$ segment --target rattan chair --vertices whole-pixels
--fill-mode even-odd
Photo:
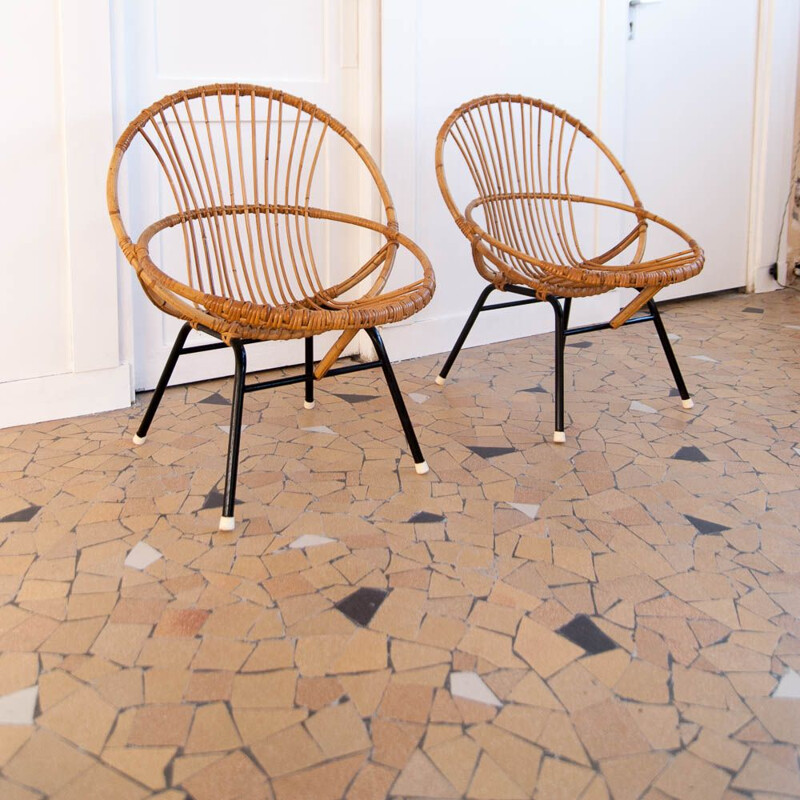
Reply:
[[[564,442],[564,353],[566,337],[650,320],[654,323],[685,409],[693,406],[653,297],[660,289],[700,273],[705,257],[695,241],[673,224],[645,210],[628,176],[608,148],[582,123],[564,111],[543,101],[517,95],[490,95],[467,102],[452,113],[438,132],[436,151],[436,176],[445,201],[458,227],[471,243],[474,265],[488,284],[482,291],[436,381],[442,386],[478,315],[483,311],[547,301],[555,312],[555,442]],[[602,294],[620,286],[639,290],[633,299],[608,323],[568,328],[572,298]],[[597,251],[597,211],[613,210],[627,219],[627,225],[617,224],[616,230],[627,232]],[[461,211],[445,176],[445,157],[462,165],[462,181],[476,194]],[[645,259],[649,225],[659,229],[659,240],[667,233],[678,242],[677,249],[656,258]],[[570,186],[579,151],[588,151],[582,163],[595,181],[588,192],[578,193]],[[601,167],[610,173],[623,200],[594,197]],[[527,299],[486,305],[489,294],[495,290],[521,295]],[[636,314],[646,306],[649,313]]]
[[[244,393],[304,381],[306,408],[314,407],[314,379],[381,366],[419,474],[428,471],[377,326],[408,318],[430,302],[436,283],[426,254],[400,232],[391,198],[381,173],[368,152],[342,124],[311,103],[276,90],[253,85],[229,84],[196,87],[167,96],[140,113],[125,130],[113,150],[106,191],[110,216],[121,249],[134,268],[147,297],[164,312],[184,321],[133,442],[142,444],[179,356],[229,346],[236,360],[221,529],[232,531]],[[141,159],[155,159],[163,193],[174,200],[174,212],[146,225],[135,241],[128,234],[120,212],[119,189],[120,167],[135,142]],[[380,197],[386,221],[376,221],[325,207],[333,192],[329,151],[335,145],[353,161],[347,170],[366,168]],[[246,383],[245,346],[254,342],[305,338],[305,373],[260,383]],[[340,228],[368,230],[381,243],[363,264],[340,265],[346,254],[333,248],[345,235]],[[373,342],[379,360],[331,369],[332,365],[358,331],[365,330]],[[386,288],[398,249],[407,249],[418,263],[421,277],[407,286]],[[330,331],[343,332],[330,352],[314,367],[313,336]],[[215,343],[185,346],[191,328],[218,339]],[[338,269],[339,279],[329,286],[329,269]],[[178,244],[157,243],[171,232]],[[321,172],[330,178],[325,186],[314,180]]]

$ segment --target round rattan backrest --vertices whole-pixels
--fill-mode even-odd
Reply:
[[[370,172],[387,218],[377,223],[376,228],[397,231],[397,220],[388,188],[373,158],[344,125],[308,101],[271,88],[245,84],[219,84],[192,88],[169,95],[141,112],[126,128],[115,146],[108,175],[107,196],[110,215],[120,245],[127,258],[139,270],[137,248],[128,234],[120,212],[119,179],[123,158],[134,142],[158,163],[163,193],[171,198],[174,214],[167,227],[180,229],[186,261],[186,282],[192,291],[242,302],[269,305],[295,304],[326,290],[326,277],[315,257],[315,223],[337,219],[337,211],[325,208],[331,197],[325,180],[314,180],[322,174],[327,178],[326,148],[335,140],[347,143],[344,149]],[[388,257],[384,269],[392,267]]]
[[[542,262],[571,265],[587,261],[581,246],[576,218],[580,212],[576,208],[592,191],[576,193],[570,183],[580,150],[589,158],[602,160],[622,181],[621,190],[632,207],[641,209],[641,202],[632,183],[617,159],[592,131],[565,111],[541,100],[518,95],[501,94],[477,98],[455,109],[442,126],[437,137],[436,156],[437,179],[446,204],[461,231],[470,238],[476,237],[477,229],[470,219],[472,210],[479,209],[483,216],[481,224],[493,238]],[[450,142],[462,157],[477,195],[467,211],[456,203],[445,175],[445,147]],[[583,158],[581,172],[591,171],[593,184],[595,166],[587,170],[587,158]]]

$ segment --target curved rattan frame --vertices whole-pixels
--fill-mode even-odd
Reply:
[[[530,287],[541,300],[554,293],[565,298],[603,293],[617,287],[645,289],[614,321],[621,324],[664,286],[693,277],[703,268],[704,254],[696,242],[677,226],[645,209],[628,174],[607,146],[579,120],[558,107],[538,99],[512,94],[495,94],[476,98],[456,108],[442,125],[437,137],[435,162],[438,185],[449,210],[460,230],[471,241],[475,265],[481,275],[502,290],[508,283]],[[569,168],[577,136],[582,135],[596,146],[620,176],[632,199],[629,204],[601,198],[574,194],[569,192]],[[574,227],[574,204],[593,204],[629,213],[633,218],[631,231],[605,253],[585,258]],[[462,212],[453,198],[444,171],[444,148],[451,138],[463,155],[479,193]],[[664,257],[644,261],[648,224],[662,225],[685,242],[685,249]],[[524,129],[527,108],[530,142],[536,141],[536,152],[520,152],[514,137],[512,114],[516,108]],[[543,115],[550,115],[551,134],[546,143],[546,163],[542,163],[542,136],[534,136],[534,126],[540,135]],[[635,244],[636,250],[628,263],[618,266],[607,263]],[[483,209],[492,230],[486,232],[472,215],[477,208]],[[552,134],[560,120],[558,136]]]
[[[432,268],[423,251],[399,231],[392,199],[385,181],[371,155],[343,124],[307,100],[269,88],[248,84],[214,84],[172,93],[141,112],[125,129],[114,148],[107,179],[107,200],[112,223],[121,249],[134,268],[148,297],[167,313],[216,332],[227,342],[236,339],[263,340],[299,338],[332,330],[354,331],[405,319],[429,303],[436,285]],[[236,97],[236,117],[225,124],[235,126],[235,145],[224,142],[225,170],[234,178],[250,153],[245,153],[247,121],[239,107],[250,102],[251,125],[255,126],[255,98],[267,101],[269,113],[281,117],[285,108],[297,110],[291,142],[284,149],[285,158],[297,177],[294,195],[290,192],[290,179],[285,180],[284,203],[267,197],[240,204],[196,202],[222,194],[213,180],[224,170],[214,155],[198,164],[203,155],[181,159],[191,144],[199,144],[210,119],[195,120],[189,102],[200,99],[203,111],[217,98],[220,113],[224,96]],[[299,220],[318,219],[360,227],[383,235],[385,242],[373,256],[347,279],[330,288],[317,284],[315,292],[290,294],[289,302],[264,302],[265,297],[279,298],[280,270],[293,271],[298,284],[312,283],[308,261],[314,254],[304,250]],[[385,223],[308,205],[308,191],[323,139],[329,129],[350,145],[373,177],[387,219]],[[178,212],[148,225],[134,244],[122,219],[118,194],[120,169],[124,155],[137,134],[144,137],[160,161],[178,205]],[[207,247],[220,274],[219,283],[233,287],[235,275],[227,274],[246,238],[252,270],[261,281],[258,294],[248,283],[250,298],[206,290],[202,279],[199,286],[191,285],[200,272],[192,261],[192,248],[199,249],[197,241],[217,237],[213,247]],[[186,229],[188,282],[179,281],[159,269],[148,251],[152,238],[163,229],[180,225]],[[422,277],[408,286],[383,294],[399,247],[407,248],[421,265]],[[282,246],[280,239],[252,229],[252,222],[259,224],[263,215],[268,234],[273,216],[294,217],[297,230],[296,246],[292,247],[292,226],[288,225],[289,247]],[[246,237],[236,228],[237,247],[229,244],[225,254],[225,237],[220,232],[220,218],[235,215],[246,231]],[[323,129],[315,150],[308,148],[310,123],[304,138],[298,132],[302,116],[320,123]],[[313,159],[304,205],[300,203],[300,175]],[[341,295],[366,281],[371,283],[357,300],[342,300]],[[147,124],[157,128],[158,138],[145,132]],[[265,195],[271,182],[264,178]]]
[[[607,146],[588,127],[562,109],[538,99],[515,94],[493,94],[470,100],[454,110],[440,128],[436,142],[435,164],[437,181],[445,202],[458,227],[470,242],[475,267],[489,285],[482,291],[436,381],[442,386],[478,315],[484,311],[547,301],[555,312],[555,442],[564,442],[564,346],[569,335],[653,320],[685,409],[693,405],[653,298],[661,288],[697,275],[704,265],[704,253],[697,243],[679,227],[645,209],[628,174]],[[574,149],[580,135],[593,144],[618,174],[631,199],[629,203],[570,192],[569,175]],[[575,225],[575,208],[582,205],[615,209],[631,216],[631,230],[603,253],[587,256],[583,253]],[[636,288],[639,292],[609,323],[568,328],[572,298],[601,294],[618,287]],[[453,197],[444,171],[445,145],[451,140],[460,152],[478,194],[461,210]],[[666,256],[645,260],[650,225],[660,225],[683,241],[683,249]],[[489,294],[496,289],[526,298],[485,306]],[[625,264],[611,263],[633,250]],[[484,215],[484,225],[475,217],[478,210]],[[649,313],[635,316],[645,305]]]

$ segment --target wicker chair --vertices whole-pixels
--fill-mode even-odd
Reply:
[[[483,311],[547,301],[555,312],[555,442],[564,442],[564,350],[567,336],[649,321],[654,323],[685,409],[693,406],[653,297],[662,288],[700,273],[705,258],[697,243],[675,225],[645,210],[628,176],[608,148],[578,120],[562,110],[540,100],[516,95],[494,95],[477,98],[459,107],[448,117],[438,133],[436,152],[437,180],[448,208],[460,230],[470,240],[475,267],[489,285],[483,289],[436,381],[442,386],[478,315]],[[632,300],[608,323],[568,328],[572,298],[602,294],[619,286],[639,290]],[[465,166],[460,177],[478,194],[460,211],[445,177],[445,155]],[[596,215],[610,210],[627,219],[622,238],[598,249]],[[587,151],[593,182],[585,194],[570,189],[571,167],[578,159],[579,150]],[[667,234],[678,242],[675,252],[645,261],[649,226],[659,230],[659,241]],[[625,202],[593,196],[601,166],[616,180],[618,193],[628,198]],[[528,298],[485,306],[489,294],[496,289]],[[649,313],[637,314],[646,305]]]
[[[253,85],[227,84],[196,87],[167,96],[140,113],[128,126],[115,146],[109,169],[107,195],[110,216],[121,249],[134,268],[147,297],[164,312],[184,321],[133,442],[142,444],[178,358],[184,354],[230,346],[236,359],[221,530],[232,530],[244,393],[304,381],[306,409],[314,406],[313,383],[325,376],[381,366],[419,474],[428,471],[377,327],[412,316],[430,301],[436,284],[426,255],[400,232],[389,191],[372,157],[343,125],[311,103],[276,90]],[[120,213],[119,178],[123,158],[135,142],[139,158],[155,159],[163,190],[174,199],[175,212],[146,226],[133,242]],[[335,145],[353,162],[348,169],[367,169],[380,196],[386,223],[326,208],[325,193],[336,194],[313,177],[332,168],[325,154]],[[305,338],[305,371],[298,376],[247,384],[245,346],[255,342]],[[324,271],[337,268],[345,253],[330,258],[324,250],[349,235],[341,229],[371,231],[382,243],[362,265],[346,270],[332,286]],[[366,330],[377,352],[378,361],[330,369],[357,331]],[[398,249],[405,248],[418,263],[421,277],[407,286],[386,288]],[[330,331],[343,332],[327,356],[314,367],[313,336]],[[186,347],[186,338],[193,327],[219,340],[212,343]],[[158,241],[165,236],[178,237],[174,248]],[[167,265],[157,266],[160,252]]]

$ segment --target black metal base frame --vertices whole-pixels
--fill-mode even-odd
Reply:
[[[258,343],[250,340],[235,340],[229,345],[221,341],[210,344],[185,347],[186,340],[193,326],[186,322],[180,329],[134,439],[135,444],[143,443],[180,355],[202,352],[230,347],[234,354],[235,366],[223,507],[220,530],[232,530],[234,526],[234,508],[238,469],[244,394],[259,390],[303,383],[305,388],[305,408],[312,408],[314,404],[314,378],[313,337],[305,338],[305,366],[303,374],[246,384],[246,345]],[[325,376],[341,375],[381,367],[412,455],[418,473],[427,472],[427,467],[403,398],[382,339],[376,327],[365,330],[372,341],[379,360],[330,369]],[[199,330],[217,339],[220,335],[199,325]]]
[[[561,442],[565,441],[564,412],[564,354],[567,337],[611,328],[610,323],[603,323],[569,328],[569,320],[572,298],[549,295],[545,299],[552,306],[555,317],[555,422],[554,441]],[[530,288],[512,285],[506,286],[505,291],[523,296],[527,299],[485,305],[490,293],[497,288],[489,283],[481,293],[439,374],[436,382],[443,384],[478,316],[481,312],[542,302]],[[624,325],[653,322],[673,376],[678,391],[685,407],[691,407],[691,400],[658,309],[653,300],[647,303],[649,313],[637,315],[626,321]]]

